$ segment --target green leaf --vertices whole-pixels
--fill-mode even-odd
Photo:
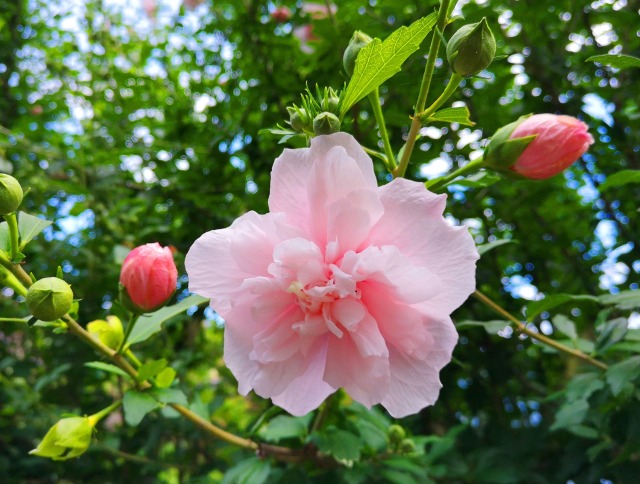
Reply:
[[[569,402],[582,400],[587,401],[590,396],[595,392],[603,388],[604,384],[601,373],[591,372],[577,375],[568,383],[566,390],[566,397]]]
[[[615,305],[618,309],[625,310],[640,308],[640,291],[636,290],[626,290],[628,291],[623,291],[617,294],[611,294],[603,295],[598,298],[601,303],[607,305]]]
[[[584,400],[577,400],[579,401],[566,402],[555,415],[555,421],[550,428],[552,431],[564,428],[566,428],[581,424],[585,418],[589,409],[588,401]]]
[[[10,235],[7,221],[0,223],[0,249],[8,253],[10,252],[11,248]]]
[[[622,69],[632,67],[640,67],[640,59],[632,56],[620,54],[607,54],[601,55],[592,56],[586,59],[586,61],[590,61],[597,62],[601,64],[606,65],[613,68]]]
[[[564,315],[559,314],[554,316],[552,320],[553,324],[557,330],[572,340],[576,340],[578,336],[574,322]]]
[[[142,420],[146,414],[160,407],[162,405],[148,394],[139,392],[134,390],[128,390],[124,395],[123,400],[123,404],[125,420],[130,426],[137,426]]]
[[[356,427],[365,446],[370,449],[376,452],[381,452],[387,447],[388,443],[387,433],[372,422],[362,419],[357,422]]]
[[[52,224],[53,222],[33,216],[21,211],[18,214],[18,230],[21,238],[20,243],[20,250],[22,250],[27,244],[29,242],[46,228]]]
[[[271,468],[268,460],[264,460],[257,457],[253,457],[242,461],[226,472],[222,484],[262,484],[267,481]]]
[[[446,185],[453,185],[472,188],[482,188],[490,186],[502,180],[502,176],[492,171],[486,170],[482,170],[472,174],[463,178],[457,179],[450,182]]]
[[[160,331],[163,323],[173,317],[184,312],[189,308],[196,305],[202,305],[208,302],[208,299],[198,295],[194,294],[174,305],[162,308],[152,313],[142,315],[138,318],[132,331],[127,341],[126,348],[134,344],[144,341],[154,334]]]
[[[606,379],[612,391],[613,395],[617,395],[622,391],[626,384],[636,379],[640,374],[640,355],[638,356],[634,356],[614,365],[609,366],[606,373]]]
[[[167,367],[160,372],[156,377],[156,385],[160,388],[168,388],[172,384],[174,380],[176,375],[176,371],[171,367]]]
[[[310,413],[302,417],[295,417],[282,415],[274,417],[267,425],[260,429],[259,433],[262,438],[270,442],[278,442],[281,440],[291,438],[298,438],[302,439],[308,435],[308,427],[313,414]]]
[[[456,324],[456,328],[460,329],[466,327],[483,327],[488,334],[496,334],[500,331],[502,331],[505,327],[511,324],[507,321],[503,320],[479,321],[466,320]]]
[[[544,299],[537,301],[530,302],[527,306],[527,320],[532,321],[538,315],[543,312],[545,312],[568,302],[584,302],[582,301],[598,302],[599,298],[592,296],[586,295],[555,294],[546,296]]]
[[[98,361],[88,362],[83,365],[87,367],[103,371],[127,378],[127,379],[131,379],[130,375],[120,368],[116,366],[111,364]]]
[[[466,126],[473,126],[476,124],[470,120],[470,114],[469,109],[465,106],[461,107],[455,107],[442,109],[436,112],[425,120],[422,122],[436,122],[457,123]]]
[[[421,43],[436,23],[437,14],[434,13],[415,22],[408,27],[404,26],[395,31],[386,40],[374,39],[360,51],[357,58],[353,75],[345,91],[340,107],[341,116],[345,115],[354,104],[366,96],[399,71],[401,66],[408,57],[418,49]]]
[[[151,393],[156,400],[160,402],[165,404],[174,403],[184,406],[188,406],[188,400],[185,394],[180,390],[176,388],[164,388],[162,389],[154,389]]]
[[[628,324],[628,319],[623,317],[608,321],[597,327],[599,334],[596,343],[596,349],[598,352],[602,352],[614,344],[623,339],[628,330],[627,328]]]
[[[632,183],[640,183],[640,170],[622,170],[611,175],[607,177],[607,180],[597,187],[601,192],[609,189],[613,187],[621,186]]]
[[[497,247],[507,244],[513,243],[517,243],[517,241],[512,239],[501,239],[489,243],[480,245],[476,247],[480,256],[481,256]]]
[[[161,359],[159,360],[150,360],[144,363],[138,370],[138,381],[144,381],[154,377],[162,371],[167,367],[167,359]]]
[[[359,459],[360,455],[360,450],[363,445],[362,440],[357,436],[349,432],[332,427],[329,427],[323,431],[315,434],[311,437],[320,451],[326,454],[331,455],[337,459],[348,461],[355,461]]]

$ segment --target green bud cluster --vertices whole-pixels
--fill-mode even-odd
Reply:
[[[0,217],[16,211],[22,202],[24,194],[21,185],[15,178],[8,174],[0,173]]]
[[[38,280],[30,287],[26,297],[26,303],[32,315],[39,320],[48,322],[57,320],[66,314],[71,308],[73,301],[73,293],[71,287],[64,281],[56,277],[49,277]]]
[[[286,108],[289,114],[288,123],[293,131],[311,136],[315,136],[334,133],[340,131],[341,122],[339,117],[340,93],[331,88],[325,88],[321,91],[317,86],[315,96],[307,89],[307,93],[302,95],[302,99],[301,106],[293,105]]]
[[[452,36],[447,45],[446,53],[448,61],[453,71],[458,74],[466,77],[476,75],[489,66],[495,57],[496,49],[496,42],[492,32],[488,25],[485,17],[479,22],[463,26]]]

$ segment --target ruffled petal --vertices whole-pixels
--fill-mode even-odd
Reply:
[[[391,376],[389,391],[382,401],[382,404],[394,418],[401,418],[418,412],[424,407],[434,404],[438,397],[442,385],[439,379],[439,372],[450,360],[453,349],[457,341],[457,334],[451,321],[448,317],[429,328],[434,342],[426,359],[413,358],[397,348],[391,346],[389,359]]]
[[[475,289],[475,263],[479,256],[473,240],[465,227],[451,227],[442,216],[445,206],[446,196],[436,195],[426,190],[422,184],[404,179],[396,179],[380,189],[380,197],[385,209],[384,215],[373,229],[369,238],[370,243],[377,246],[394,245],[417,266],[427,268],[439,277],[440,291],[424,303],[426,309],[444,316],[449,314],[463,303]]]

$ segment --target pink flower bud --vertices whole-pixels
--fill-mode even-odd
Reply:
[[[291,17],[291,12],[289,8],[285,6],[281,6],[271,13],[271,18],[274,22],[279,23],[284,23],[288,21]]]
[[[171,250],[167,247],[162,247],[157,243],[150,243],[135,248],[128,254],[123,263],[120,276],[121,292],[121,300],[126,307],[135,312],[149,312],[164,306],[175,291],[177,280],[177,269],[174,262]]]
[[[528,145],[510,169],[518,174],[531,179],[546,179],[559,173],[571,165],[586,152],[594,140],[587,130],[587,125],[575,118],[565,115],[543,114],[537,114],[523,120],[512,132],[510,139],[521,138],[533,135],[537,135],[535,139]]]

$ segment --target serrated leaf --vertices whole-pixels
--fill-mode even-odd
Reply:
[[[114,365],[107,363],[96,361],[92,362],[88,362],[83,365],[87,367],[103,371],[127,378],[127,379],[131,379],[130,375],[120,368]]]
[[[21,211],[18,214],[18,229],[20,236],[20,250],[24,249],[27,243],[29,242],[45,229],[53,223],[47,220],[44,220]]]
[[[476,124],[470,120],[470,114],[469,109],[465,106],[461,107],[455,107],[442,109],[436,112],[422,122],[436,122],[457,123],[466,126],[473,126]]]
[[[208,302],[208,299],[198,295],[194,294],[174,305],[162,308],[152,313],[142,315],[138,318],[126,344],[126,349],[134,344],[144,341],[154,334],[160,331],[163,323],[175,316],[184,312],[189,308],[196,305],[202,305]]]
[[[490,251],[500,246],[507,244],[513,243],[517,243],[517,241],[512,239],[502,239],[480,245],[476,247],[480,256],[481,256]]]
[[[572,340],[576,340],[578,336],[574,322],[564,315],[559,314],[553,317],[552,322],[556,329],[563,334]]]
[[[608,321],[602,325],[598,326],[599,334],[595,346],[598,352],[602,352],[614,344],[623,339],[627,332],[628,319],[623,317],[622,318],[618,318]]]
[[[261,437],[270,442],[278,442],[281,440],[289,438],[296,438],[303,439],[308,433],[308,428],[312,414],[310,413],[302,417],[296,417],[281,415],[275,417],[265,426],[260,429],[259,433]]]
[[[131,426],[137,426],[142,420],[146,414],[160,407],[162,405],[148,394],[139,392],[134,390],[129,390],[124,394],[123,401],[124,414],[126,423]]]
[[[619,394],[627,383],[636,379],[640,374],[640,356],[634,356],[619,363],[609,366],[606,373],[606,379],[614,396]]]
[[[349,432],[332,427],[329,427],[323,431],[312,435],[312,439],[320,451],[326,454],[331,455],[337,459],[348,461],[355,461],[359,459],[360,453],[363,443],[360,437]]]
[[[599,191],[605,191],[613,187],[621,186],[632,183],[640,183],[640,170],[623,170],[608,176],[606,180],[600,185],[598,187]]]
[[[437,14],[434,13],[415,22],[408,27],[404,26],[395,31],[386,40],[374,39],[360,51],[356,60],[354,72],[344,94],[340,107],[341,116],[345,115],[354,104],[366,96],[399,71],[401,66],[408,57],[418,49],[421,43],[436,23]]]
[[[167,367],[167,359],[160,359],[158,360],[150,360],[144,363],[138,370],[138,381],[144,381],[154,377],[162,371]]]
[[[597,62],[604,65],[614,68],[621,69],[632,67],[640,67],[640,59],[632,56],[620,54],[606,54],[602,55],[591,56],[585,60],[590,61]]]
[[[262,484],[267,481],[271,468],[268,460],[264,460],[257,457],[253,457],[242,461],[227,471],[224,476],[222,484]]]
[[[601,296],[598,298],[601,303],[607,305],[615,305],[618,309],[625,310],[640,308],[640,291],[636,290],[630,290],[626,291],[623,291],[617,294],[609,294]]]
[[[184,406],[188,406],[188,400],[185,394],[180,390],[176,388],[163,388],[159,389],[155,389],[151,392],[154,398],[158,401],[166,404],[173,403],[178,404]]]
[[[586,295],[555,294],[546,296],[544,299],[531,302],[527,305],[527,320],[532,321],[539,314],[569,302],[598,302],[600,299],[594,296]]]
[[[159,373],[156,377],[156,385],[160,388],[168,388],[172,384],[174,380],[176,375],[176,371],[171,367],[167,367]]]

